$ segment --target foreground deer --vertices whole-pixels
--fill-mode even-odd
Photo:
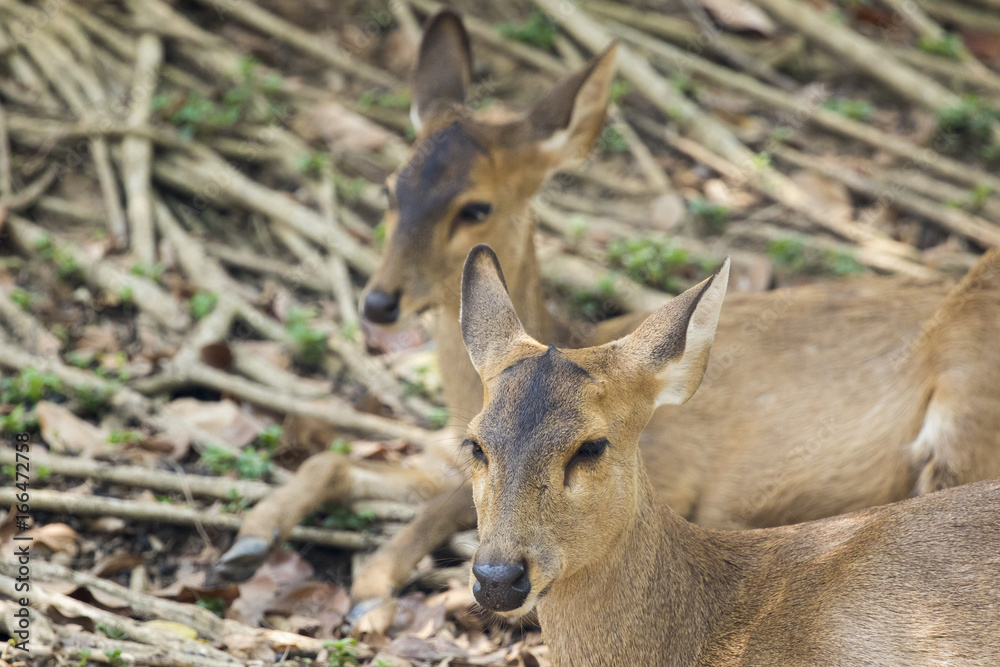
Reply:
[[[484,245],[471,252],[463,276],[461,326],[468,353],[486,388],[483,411],[469,423],[465,447],[469,452],[481,543],[473,562],[473,593],[482,606],[510,617],[536,610],[555,665],[761,665],[996,665],[1000,660],[1000,522],[1000,481],[975,484],[841,517],[787,527],[746,531],[715,531],[691,524],[655,498],[636,444],[657,405],[684,403],[697,391],[705,372],[728,280],[728,259],[716,275],[678,296],[648,317],[631,335],[601,346],[570,351],[544,346],[526,334],[510,301],[496,255]]]

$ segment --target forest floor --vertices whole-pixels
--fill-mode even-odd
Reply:
[[[509,626],[476,611],[468,587],[468,534],[423,561],[404,591],[389,626],[375,631],[350,626],[348,591],[356,558],[383,541],[413,515],[413,505],[363,502],[322,508],[244,585],[212,586],[205,573],[230,545],[243,511],[285,481],[306,457],[331,448],[353,458],[403,465],[447,420],[432,348],[420,329],[388,338],[359,321],[357,299],[381,254],[384,179],[402,162],[412,141],[408,79],[423,21],[441,6],[432,0],[258,0],[0,0],[0,513],[0,640],[0,665],[199,665],[296,663],[332,665],[550,665],[536,626]],[[474,106],[524,108],[617,36],[621,45],[608,125],[585,164],[564,173],[534,203],[545,286],[553,309],[571,319],[651,308],[706,276],[728,253],[734,259],[731,289],[757,291],[872,274],[959,277],[1000,234],[1000,1],[944,0],[661,0],[483,3],[457,0],[474,43]],[[28,651],[18,649],[22,597],[31,608]],[[30,543],[27,564],[10,556]]]

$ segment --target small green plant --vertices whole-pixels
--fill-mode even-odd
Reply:
[[[868,121],[874,115],[874,106],[866,100],[854,100],[838,97],[832,97],[823,102],[823,108],[833,111],[838,114],[857,121],[862,122]]]
[[[348,508],[340,505],[329,505],[322,509],[326,516],[321,523],[323,527],[339,530],[362,532],[368,530],[374,522],[374,514],[370,511],[355,512]]]
[[[370,183],[367,179],[361,178],[347,178],[334,173],[334,182],[338,197],[346,202],[352,203],[358,201]]]
[[[80,656],[78,662],[79,667],[87,667],[87,665],[90,660],[92,654],[89,649],[82,649],[80,652]]]
[[[73,390],[77,401],[79,405],[79,411],[82,416],[94,416],[102,414],[110,407],[110,403],[115,391],[114,384],[102,387],[87,385],[77,385]]]
[[[409,109],[411,104],[411,98],[409,93],[405,90],[394,91],[388,92],[371,89],[362,93],[358,100],[359,107],[373,107],[391,109]]]
[[[129,285],[124,285],[119,289],[118,293],[118,297],[120,301],[124,304],[128,304],[133,302],[134,298],[133,288]]]
[[[115,640],[125,640],[128,636],[127,632],[120,626],[115,624],[102,623],[98,623],[96,627],[102,633],[110,639]]]
[[[201,459],[202,465],[214,475],[225,475],[235,470],[236,464],[236,456],[230,452],[219,447],[207,445],[201,454]]]
[[[38,428],[37,416],[33,409],[29,410],[23,404],[19,404],[7,415],[0,417],[0,431],[11,433],[15,433],[29,431],[36,431]]]
[[[329,449],[332,452],[345,455],[349,455],[353,451],[353,447],[351,443],[345,439],[341,438],[338,438],[330,444]]]
[[[724,229],[729,217],[729,211],[726,206],[712,202],[699,195],[688,204],[689,211],[696,221],[707,231],[714,234],[721,233]]]
[[[612,82],[609,92],[609,102],[612,104],[618,104],[626,94],[632,91],[631,84],[627,81],[615,78]]]
[[[297,161],[297,168],[302,173],[311,176],[318,176],[328,167],[330,159],[326,153],[315,151],[300,155]]]
[[[122,444],[140,442],[143,440],[143,436],[140,432],[128,430],[114,429],[109,434],[107,440],[109,444]]]
[[[273,451],[279,446],[283,432],[283,427],[279,424],[272,424],[261,430],[257,435],[256,444],[268,450]]]
[[[271,454],[265,450],[261,450],[251,447],[247,447],[241,451],[240,455],[236,458],[236,469],[237,475],[240,479],[249,480],[259,480],[269,473],[272,467]]]
[[[926,36],[922,36],[919,41],[919,47],[921,51],[934,55],[945,57],[954,60],[959,60],[965,51],[961,38],[958,35],[949,33],[938,39],[933,38]]]
[[[0,379],[0,403],[13,404],[26,403],[33,404],[45,398],[66,397],[64,385],[58,376],[52,373],[44,373],[31,366],[24,369],[14,376]]]
[[[108,664],[112,667],[125,667],[126,663],[122,655],[122,649],[110,649],[103,652],[108,660]],[[123,637],[119,639],[125,638]]]
[[[948,202],[952,206],[965,209],[974,212],[980,211],[988,199],[993,195],[993,189],[989,186],[980,184],[973,187],[967,194],[960,198],[957,198]]]
[[[14,288],[10,294],[10,299],[24,311],[30,311],[33,298],[31,293],[21,288]]]
[[[166,267],[165,263],[157,263],[150,265],[139,263],[134,263],[130,269],[130,273],[134,275],[146,278],[155,282],[159,282]]]
[[[196,605],[209,611],[222,619],[224,616],[226,604],[224,598],[214,597],[208,597],[204,598],[198,598],[195,603]]]
[[[828,249],[817,249],[807,245],[804,241],[798,238],[789,236],[784,238],[774,239],[768,244],[768,255],[775,264],[799,273],[838,275],[847,275],[862,272],[864,268],[853,255],[848,252]]]
[[[310,326],[311,320],[315,318],[315,310],[311,308],[294,308],[289,311],[285,324],[286,329],[296,344],[297,350],[297,360],[306,367],[314,368],[319,366],[327,351],[327,336],[324,332]]]
[[[231,127],[252,116],[253,100],[260,95],[267,103],[264,120],[269,120],[281,113],[281,105],[274,102],[273,95],[281,89],[282,83],[280,76],[273,74],[262,80],[256,73],[258,64],[255,59],[248,57],[240,62],[236,76],[236,83],[220,96],[209,98],[197,93],[184,96],[180,94],[164,94],[155,96],[152,101],[152,109],[158,112],[168,122],[178,127],[182,135],[192,137]]]
[[[52,469],[46,466],[40,465],[36,467],[34,472],[36,480],[43,482],[49,479],[52,473]]]
[[[556,27],[553,21],[541,11],[535,9],[524,22],[519,24],[504,22],[497,24],[497,29],[502,36],[509,39],[531,45],[541,49],[548,50],[553,47],[556,34]]]
[[[608,259],[613,266],[623,269],[633,281],[673,293],[679,292],[678,277],[682,274],[691,278],[701,273],[701,268],[696,261],[692,259],[687,251],[664,242],[642,239],[616,240],[608,246]]]
[[[207,446],[201,454],[201,463],[212,473],[220,476],[235,472],[238,478],[251,480],[260,479],[271,470],[272,465],[270,452],[252,447],[245,448],[237,455],[217,447]]]
[[[221,506],[223,512],[231,514],[239,514],[245,511],[251,504],[250,500],[240,495],[236,489],[230,489],[226,499]]]
[[[190,313],[197,320],[201,320],[213,311],[218,301],[218,297],[215,293],[204,291],[198,291],[191,299],[189,303]]]
[[[608,126],[602,133],[599,144],[603,150],[613,153],[623,153],[629,151],[629,144],[618,129],[613,126]]]
[[[422,365],[414,369],[414,378],[403,378],[404,392],[404,396],[418,396],[429,397],[431,393],[427,384],[427,377],[430,372],[430,367]]]
[[[356,640],[353,638],[345,638],[339,640],[324,642],[323,648],[329,651],[328,663],[329,667],[346,667],[349,665],[358,665],[357,658]]]
[[[1000,112],[986,105],[977,96],[965,96],[958,105],[940,110],[938,114],[938,128],[955,150],[977,147],[984,158],[991,160],[1000,157],[1000,146],[994,142],[992,134],[993,128],[1000,120]]]
[[[432,428],[436,430],[443,428],[447,425],[450,416],[447,408],[437,407],[429,411],[427,418]]]
[[[0,474],[5,478],[9,478],[12,480],[16,478],[16,469],[14,465],[10,464],[6,464],[0,467]]]
[[[616,301],[617,294],[614,284],[614,280],[610,275],[599,280],[594,290],[578,290],[569,295],[569,309],[573,319],[577,319],[589,321],[601,321],[620,313]]]
[[[372,228],[371,234],[373,243],[377,248],[381,248],[384,244],[386,235],[385,228],[385,221],[381,221]]]

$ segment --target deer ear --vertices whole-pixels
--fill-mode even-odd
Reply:
[[[493,376],[503,368],[503,362],[517,342],[527,338],[510,298],[498,259],[494,251],[488,245],[480,244],[473,248],[467,258],[463,272],[460,317],[462,336],[474,367],[484,379]]]
[[[728,256],[714,275],[676,297],[653,313],[631,334],[613,344],[626,367],[655,375],[661,384],[655,405],[684,403],[692,397],[703,379],[728,283],[730,261]]]
[[[617,44],[613,42],[600,54],[587,63],[582,69],[558,83],[527,115],[531,138],[538,143],[538,149],[555,170],[583,161],[602,131],[607,111],[611,83],[614,76]]]
[[[472,63],[470,41],[460,16],[455,12],[445,9],[434,16],[425,27],[413,76],[413,101],[411,107],[411,120],[418,134],[436,112],[452,103],[464,104],[472,73]]]

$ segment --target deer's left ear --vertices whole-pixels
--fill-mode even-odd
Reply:
[[[558,83],[527,115],[526,121],[529,125],[529,136],[535,141],[542,156],[555,169],[565,168],[585,159],[593,144],[602,132],[607,111],[611,83],[614,76],[617,44],[613,42],[600,54],[587,63],[582,69]]]
[[[473,248],[466,260],[463,273],[460,318],[462,335],[472,363],[484,381],[494,376],[505,368],[513,350],[521,342],[534,342],[525,332],[509,296],[499,261],[494,251],[488,245],[480,244]]]
[[[656,400],[656,405],[684,403],[692,397],[702,381],[715,335],[721,308],[728,284],[730,261],[728,256],[714,275],[676,297],[653,313],[631,334],[613,344],[615,348],[613,353],[625,367],[636,371],[654,374],[662,385]]]
[[[470,41],[460,16],[452,10],[444,9],[434,16],[425,27],[412,79],[413,87],[413,100],[411,108],[411,120],[418,133],[438,111],[453,103],[464,104],[472,75],[472,62]]]

